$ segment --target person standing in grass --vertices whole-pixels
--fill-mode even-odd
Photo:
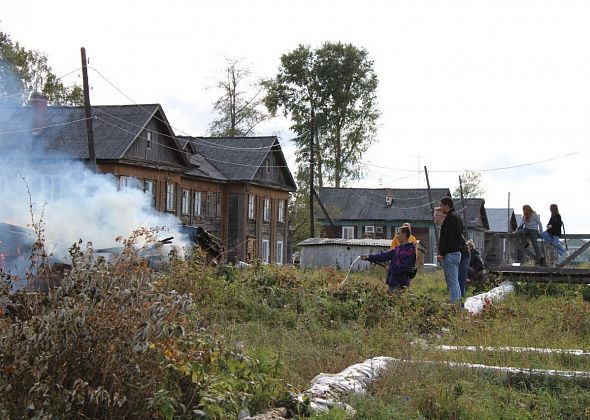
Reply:
[[[399,236],[397,235],[397,231],[396,229],[396,233],[394,236],[389,249],[393,249],[400,245]],[[410,233],[409,242],[414,244],[415,245],[417,244],[417,240],[416,237],[411,234]],[[401,225],[401,227],[407,227],[410,231],[411,233],[411,224],[407,222]]]
[[[450,295],[450,300],[452,304],[460,301],[462,296],[459,281],[459,269],[461,258],[461,250],[464,240],[462,235],[463,229],[463,224],[460,218],[456,213],[454,207],[454,203],[450,197],[445,197],[440,200],[440,209],[445,216],[441,227],[440,234],[439,247],[437,259],[442,262],[445,279]]]
[[[387,273],[386,281],[389,293],[399,292],[410,285],[410,279],[409,275],[410,269],[416,264],[416,248],[414,244],[408,241],[411,235],[410,229],[405,226],[400,228],[397,234],[400,244],[396,248],[385,251],[381,253],[368,255],[361,255],[362,260],[374,263],[390,261]]]

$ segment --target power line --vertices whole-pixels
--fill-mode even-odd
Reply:
[[[259,165],[245,164],[234,162],[218,160],[203,156],[207,161],[211,161],[219,163],[248,167],[258,168],[262,167]],[[94,117],[98,120],[103,122],[122,131],[126,132],[135,136],[136,132],[131,131],[103,119],[99,117]],[[160,143],[152,139],[151,142],[159,145],[165,148],[176,151],[176,152],[183,153],[189,156],[193,156],[192,154],[186,151]],[[288,165],[269,165],[268,168],[288,168]],[[148,142],[148,139],[144,137],[140,136],[136,136],[135,138],[144,140]]]
[[[89,118],[83,118],[79,119],[63,123],[38,127],[27,129],[23,129],[8,131],[0,132],[0,135],[8,134],[12,134],[22,132],[28,132],[49,128],[63,126],[83,121],[85,121]]]
[[[479,169],[472,169],[472,171],[483,172],[488,172],[512,169],[534,165],[547,162],[582,153],[590,149],[589,147],[578,151],[561,155],[538,161],[502,167]],[[90,66],[87,66],[94,71],[121,94],[129,100],[143,109],[148,113],[150,112],[138,104],[95,68]],[[413,170],[387,167],[366,163],[366,165],[380,168],[398,171],[409,172],[416,174],[422,172],[421,170]],[[466,170],[431,170],[430,173],[461,173]],[[190,136],[189,134],[171,125],[169,126],[186,135]],[[155,116],[153,117],[166,124],[167,122]]]

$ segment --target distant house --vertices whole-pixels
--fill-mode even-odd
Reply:
[[[572,254],[580,248],[587,243],[587,240],[579,239],[568,239],[567,244],[569,253]],[[586,250],[576,257],[573,262],[578,263],[590,263],[590,250]]]
[[[135,187],[144,191],[150,198],[153,207],[159,211],[174,214],[185,225],[203,227],[221,239],[229,261],[259,259],[269,263],[284,263],[287,257],[288,196],[296,187],[276,137],[220,138],[176,137],[161,106],[157,104],[92,107],[94,139],[98,172],[113,174],[121,187]],[[58,151],[70,158],[87,161],[89,157],[84,107],[47,106],[45,101],[38,101],[31,107],[4,109],[0,113],[0,124],[5,132],[13,130],[16,134],[2,139],[14,143],[14,147],[20,147],[25,136],[35,148]],[[58,174],[52,174],[49,169],[46,181],[50,195],[61,194]]]
[[[485,233],[489,228],[489,221],[485,206],[485,200],[482,198],[464,198],[465,207],[460,199],[454,199],[455,207],[456,211],[464,222],[466,221],[468,239],[472,239],[476,247],[480,252],[484,252],[485,248]]]
[[[505,238],[500,237],[498,234],[504,234],[513,232],[517,229],[518,225],[517,215],[515,213],[513,208],[488,208],[486,210],[489,224],[489,228],[485,235],[485,252],[482,254],[487,265],[499,265],[512,263],[521,257],[514,243]]]
[[[412,223],[412,233],[424,246],[426,251],[425,262],[435,262],[436,252],[436,235],[432,217],[432,206],[437,206],[441,198],[450,195],[450,190],[446,188],[431,189],[433,203],[429,202],[428,189],[348,188],[333,188],[323,187],[319,194],[321,201],[326,208],[336,228],[332,228],[327,218],[321,214],[317,217],[322,223],[326,237],[339,237],[343,239],[392,239],[396,228],[407,222]]]

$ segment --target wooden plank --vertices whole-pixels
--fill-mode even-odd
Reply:
[[[590,239],[590,234],[564,234],[560,237],[567,239]]]
[[[584,269],[540,267],[518,266],[496,266],[489,268],[489,273],[500,274],[504,277],[507,277],[514,281],[536,282],[545,283],[559,283],[582,284],[590,284],[590,270]]]
[[[589,248],[590,246],[590,241],[589,241],[577,250],[564,260],[561,263],[557,264],[558,267],[562,267],[566,265],[572,261],[579,255]]]

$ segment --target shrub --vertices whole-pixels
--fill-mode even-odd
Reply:
[[[273,376],[268,366],[228,345],[223,338],[214,337],[187,316],[196,307],[188,284],[178,283],[188,291],[181,293],[170,288],[174,283],[170,276],[154,274],[127,246],[116,265],[94,260],[91,247],[82,250],[79,243],[71,248],[72,268],[62,279],[60,286],[45,293],[21,291],[8,296],[9,317],[0,319],[0,416],[12,418],[78,417],[107,418],[173,416],[220,418],[235,417],[242,406],[258,408],[271,405],[278,399],[287,400],[288,392]],[[199,276],[194,276],[193,281],[199,281]]]

